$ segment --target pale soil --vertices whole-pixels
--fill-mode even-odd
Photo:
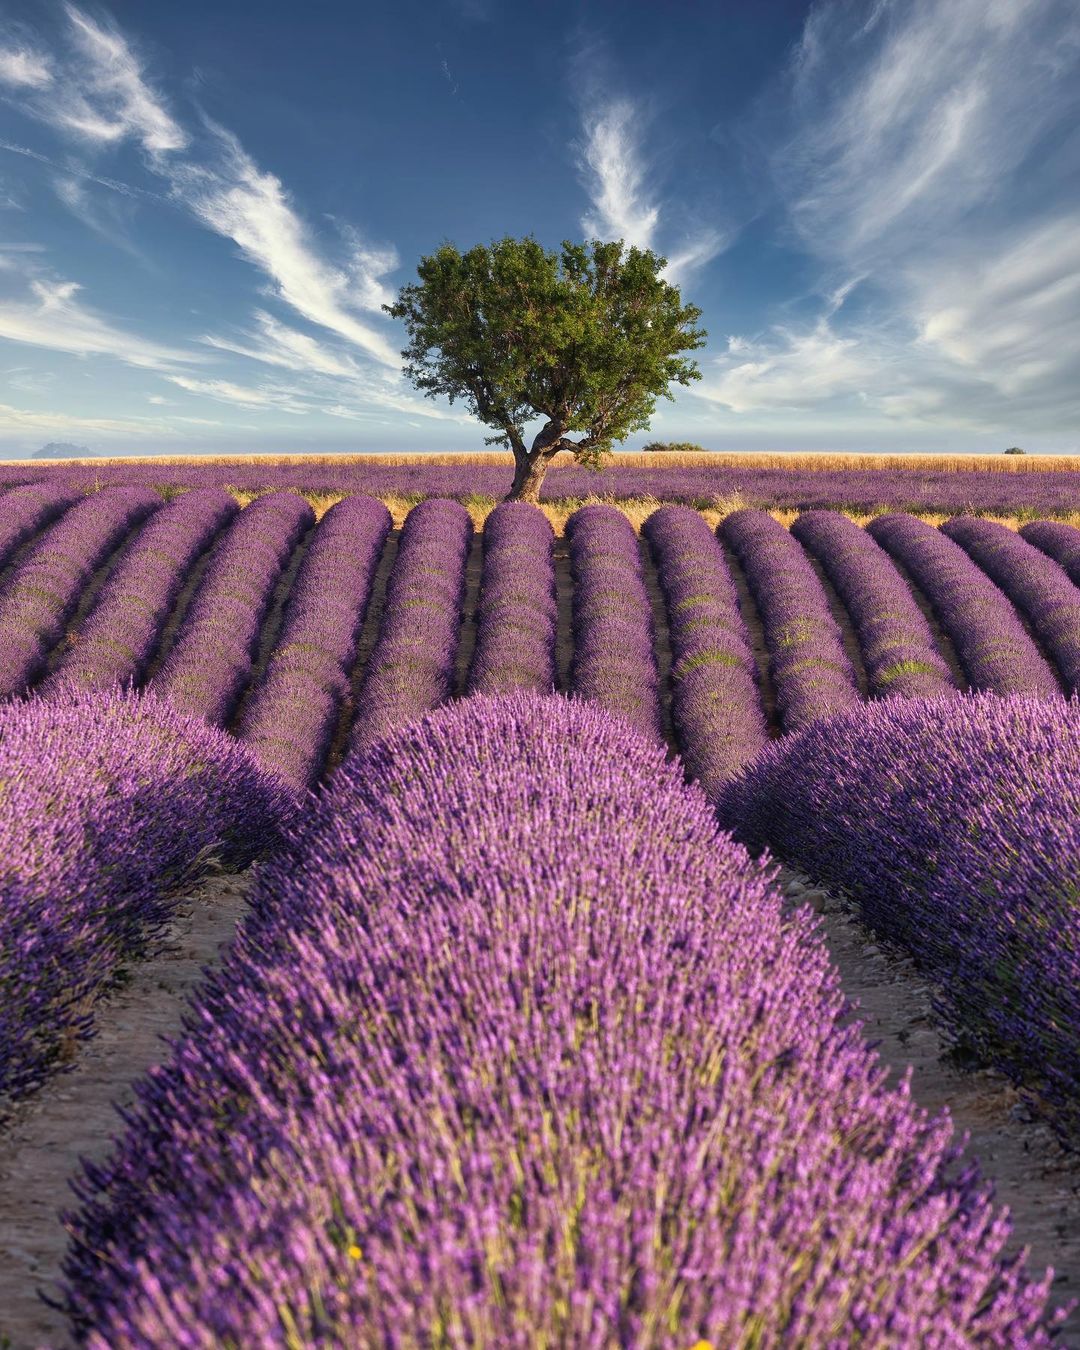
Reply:
[[[663,734],[670,748],[674,751],[678,749],[671,715],[672,693],[671,669],[672,665],[672,654],[666,606],[651,551],[646,541],[641,538],[639,545],[641,555],[643,577],[650,602],[655,639],[654,652],[657,666],[659,699]]]
[[[978,1159],[983,1176],[993,1183],[996,1202],[1008,1206],[1015,1231],[1009,1251],[1029,1247],[1029,1270],[1041,1275],[1049,1265],[1056,1271],[1052,1297],[1058,1306],[1080,1296],[1080,1155],[1064,1153],[1047,1124],[1033,1119],[1014,1087],[997,1071],[960,1068],[950,1061],[948,1042],[939,1029],[931,1004],[932,989],[905,955],[880,944],[843,901],[812,885],[807,878],[786,867],[780,875],[785,893],[793,903],[808,904],[821,916],[823,934],[846,996],[858,1002],[857,1018],[896,1082],[911,1064],[913,1095],[917,1104],[934,1114],[947,1107],[959,1132],[970,1137],[968,1152]],[[1080,1314],[1074,1312],[1066,1325],[1065,1345],[1080,1345]]]
[[[724,541],[720,540],[721,545],[736,592],[740,612],[745,623],[758,672],[761,704],[770,733],[774,738],[780,736],[779,719],[776,700],[776,691],[769,672],[769,655],[764,636],[764,630],[756,604],[750,591],[746,576],[734,552]]]
[[[572,622],[572,603],[573,585],[568,543],[565,535],[557,535],[555,540],[554,555],[556,594],[558,610],[555,651],[555,659],[559,690],[569,693],[574,649]]]
[[[57,1348],[66,1344],[66,1320],[42,1301],[41,1294],[53,1293],[68,1239],[57,1215],[76,1206],[68,1179],[77,1173],[79,1158],[104,1159],[121,1124],[115,1108],[133,1105],[132,1083],[168,1054],[162,1037],[178,1035],[188,996],[205,966],[217,962],[243,911],[250,878],[246,875],[214,875],[196,886],[179,904],[160,953],[129,967],[130,980],[97,1006],[95,1036],[80,1049],[74,1068],[49,1080],[35,1095],[16,1106],[0,1137],[0,1346],[6,1334],[13,1350],[29,1350],[46,1342]]]
[[[481,531],[474,531],[467,555],[462,602],[462,615],[455,666],[454,692],[459,695],[466,694],[469,671],[476,643],[477,611],[483,567],[483,536]]]
[[[397,556],[401,530],[396,527],[390,531],[374,576],[368,606],[358,639],[350,680],[350,693],[343,701],[338,714],[338,721],[324,768],[324,777],[330,774],[339,764],[346,751],[354,716],[368,661],[377,639],[386,602],[387,583]]]

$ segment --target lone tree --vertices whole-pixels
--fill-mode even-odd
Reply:
[[[406,374],[428,397],[463,398],[477,418],[500,432],[484,441],[511,447],[516,468],[509,498],[535,502],[552,457],[568,449],[580,464],[598,468],[611,443],[647,426],[659,394],[671,399],[667,384],[701,378],[697,363],[678,354],[704,345],[706,332],[693,326],[703,311],[682,303],[678,289],[658,277],[667,260],[632,245],[623,257],[623,241],[578,246],[564,240],[560,257],[529,236],[520,241],[508,237],[463,253],[448,242],[418,264],[419,282],[403,286],[396,303],[382,308],[406,323],[411,341],[404,352]],[[540,416],[547,419],[530,446],[525,445],[524,425]]]

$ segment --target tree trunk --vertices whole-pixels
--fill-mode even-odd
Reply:
[[[540,489],[547,470],[549,457],[543,453],[534,451],[515,455],[515,472],[513,482],[506,500],[526,501],[534,504],[538,502]]]

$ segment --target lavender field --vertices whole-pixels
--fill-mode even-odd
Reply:
[[[897,456],[888,468],[872,464],[874,456],[795,456],[786,464],[782,456],[624,454],[597,471],[556,461],[544,483],[540,499],[552,503],[597,498],[684,503],[703,509],[738,501],[742,506],[773,510],[835,509],[868,515],[890,511],[1003,515],[1031,521],[1080,515],[1080,466],[1075,456],[1050,459],[1050,467],[978,456]],[[496,502],[508,493],[514,470],[507,457],[493,453],[463,456],[317,456],[275,460],[256,456],[215,460],[153,460],[0,465],[0,488],[39,484],[79,492],[118,484],[151,486],[158,489],[229,488],[247,493],[290,490],[314,497],[356,493],[416,501],[430,496]]]
[[[477,529],[469,500],[507,488],[501,466],[350,464],[10,467],[0,475],[0,1326],[14,1347],[644,1346],[1046,1346],[1075,1343],[1080,1227],[1051,1241],[1004,1208],[1013,1179],[905,1081],[850,1005],[829,929],[783,889],[819,887],[934,1005],[929,1019],[961,1076],[984,1076],[993,1110],[1059,1192],[1054,1222],[1076,1213],[1080,1143],[1080,528],[1080,473],[679,467],[551,471],[549,498],[662,498],[637,528],[615,499],[575,507],[562,528],[525,502],[495,506]],[[240,879],[246,899],[234,939],[172,997],[171,1037],[147,1058],[125,1050],[141,976],[209,911],[222,878]],[[25,1157],[56,1145],[48,1124],[93,1088],[95,1055],[121,1062],[132,1086],[56,1179],[55,1201],[32,1192]]]

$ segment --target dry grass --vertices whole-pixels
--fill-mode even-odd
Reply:
[[[539,508],[551,522],[557,536],[564,534],[567,520],[577,510],[585,505],[602,504],[614,506],[624,514],[638,533],[647,518],[664,503],[659,499],[651,497],[628,498],[613,500],[593,496],[540,502]],[[394,527],[400,529],[413,506],[423,499],[424,493],[403,495],[384,494],[379,497],[390,510]],[[746,505],[737,493],[717,500],[712,508],[699,509],[699,513],[712,528],[716,528],[726,515]],[[477,530],[482,530],[487,517],[498,503],[497,498],[474,495],[463,502]],[[321,516],[347,493],[304,494],[311,505],[318,520]],[[1029,517],[986,514],[982,518],[1000,523],[1017,531]],[[789,528],[800,513],[795,509],[772,508],[768,513]],[[914,513],[935,527],[950,518],[951,513],[923,511]],[[230,492],[243,507],[262,493],[229,488]],[[872,513],[844,510],[843,514],[864,527],[873,517]],[[1080,511],[1057,518],[1080,529]]]
[[[927,472],[974,472],[1024,473],[1069,470],[1080,471],[1080,455],[1036,455],[903,453],[899,454],[833,452],[755,451],[682,453],[620,451],[611,456],[611,465],[630,468],[714,467],[803,470],[828,472],[858,470],[917,470]],[[127,464],[262,466],[277,464],[309,464],[317,468],[361,463],[389,467],[425,464],[440,466],[474,465],[511,466],[514,459],[508,450],[436,453],[154,456],[63,460],[10,460],[5,463],[40,466],[50,463],[85,466]],[[574,456],[564,451],[553,459],[554,468],[572,465]]]

